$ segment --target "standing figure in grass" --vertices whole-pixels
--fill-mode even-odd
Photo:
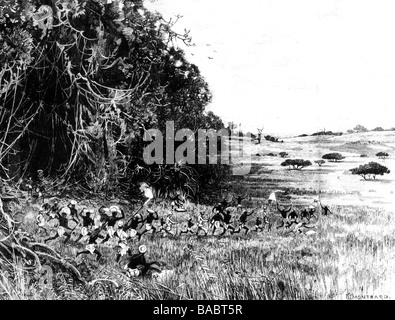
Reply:
[[[137,222],[136,218],[138,218],[140,223],[143,219],[139,211],[149,203],[154,197],[153,190],[146,182],[142,182],[139,189],[143,194],[146,199],[146,200],[138,210],[133,214],[131,219],[125,224],[124,230],[126,231],[130,229],[137,230],[138,223]],[[136,233],[137,235],[137,231],[131,231],[131,233]]]
[[[288,219],[293,222],[296,222],[298,218],[298,212],[297,214],[296,210],[292,210],[288,215]]]
[[[77,242],[82,238],[82,237],[87,236],[94,226],[94,221],[92,218],[92,211],[88,210],[83,210],[80,214],[80,216],[82,220],[82,225],[79,237],[74,241]]]
[[[284,209],[284,207],[280,206],[278,202],[277,203],[277,210],[278,210],[280,214],[282,219],[281,220],[281,224],[279,225],[277,225],[277,229],[279,229],[285,226],[287,221],[288,215],[288,213],[292,210],[292,206],[291,205],[288,209]]]
[[[133,239],[138,235],[138,232],[137,231],[139,227],[139,225],[143,223],[143,218],[141,214],[139,213],[135,213],[137,214],[134,214],[129,222],[124,225],[123,230],[129,232],[129,237]]]
[[[51,211],[50,216],[52,212],[53,215],[54,214],[58,213],[60,211],[59,202],[57,199],[55,199],[51,208]]]
[[[180,234],[186,233],[186,234],[190,233],[194,234],[193,230],[192,229],[195,225],[191,216],[189,216],[187,223],[187,228],[186,230],[182,230],[181,229]]]
[[[52,207],[48,213],[48,217],[47,224],[49,225],[53,224],[54,220],[58,219],[58,214],[60,213],[60,209],[57,204],[54,210],[54,206]]]
[[[222,201],[221,200],[220,204],[222,208],[221,212],[222,214],[224,210],[228,207],[231,202],[230,200],[229,202],[225,196]]]
[[[103,220],[103,218],[99,212],[97,212],[96,214],[95,212],[93,219],[94,223],[93,228],[94,229],[100,228],[103,224],[102,218]]]
[[[308,209],[310,219],[314,217],[315,218],[317,218],[315,214],[316,210],[316,207],[314,205],[310,205],[309,207],[309,211]]]
[[[94,220],[92,217],[93,211],[91,210],[85,210],[80,213],[80,216],[82,220],[82,226],[88,229],[92,229],[94,225]]]
[[[241,211],[243,207],[242,205],[242,201],[248,197],[246,196],[240,196],[240,195],[236,197],[233,194],[232,198],[236,201],[236,205],[237,211]]]
[[[250,231],[249,227],[245,224],[247,223],[247,218],[253,214],[254,214],[254,210],[252,210],[249,214],[248,211],[244,211],[242,215],[239,218],[239,224],[238,229],[233,233],[240,233],[242,229],[246,230],[245,233],[246,236],[249,231]]]
[[[145,229],[139,235],[139,241],[143,235],[148,232],[152,230],[152,238],[153,238],[157,229],[154,227],[153,223],[155,220],[159,220],[158,213],[155,211],[151,209],[147,209],[148,214],[146,218],[142,220],[142,223],[146,222],[145,223]]]
[[[328,216],[327,215],[329,214],[333,214],[330,210],[328,206],[323,206],[321,202],[320,201],[320,205],[322,210],[322,215]]]
[[[129,248],[127,240],[128,236],[129,236],[127,232],[123,230],[124,222],[121,220],[117,222],[117,227],[116,234],[115,234],[118,239],[118,243],[117,245],[119,249],[118,252],[119,255],[123,256],[128,252]],[[117,259],[119,259],[118,256]]]
[[[107,234],[106,238],[102,241],[103,243],[107,241],[114,236],[115,232],[116,232],[115,228],[115,224],[119,221],[125,218],[125,216],[124,211],[117,206],[111,206],[109,209],[111,216],[106,219],[107,230]],[[120,214],[120,216],[117,215]]]
[[[231,229],[232,234],[234,233],[235,229],[232,224],[232,216],[230,210],[226,210],[223,216],[223,231],[221,234],[221,236],[225,234],[227,230]]]
[[[305,219],[309,221],[310,220],[310,216],[309,212],[305,207],[300,213],[300,218],[301,220]]]
[[[230,202],[227,201],[226,197],[224,197],[222,201],[213,206],[212,211],[212,213],[215,213],[220,212],[222,215],[224,211],[228,206]]]
[[[261,217],[257,216],[256,219],[254,228],[256,229],[252,231],[254,231],[258,232],[256,233],[263,231],[263,221]]]
[[[269,231],[271,230],[272,224],[271,219],[269,219],[269,214],[268,207],[263,204],[262,208],[263,212],[262,218],[264,226],[268,225],[267,226]]]
[[[57,233],[55,235],[44,240],[45,243],[51,240],[54,240],[60,237],[63,237],[63,235],[67,235],[65,241],[66,243],[71,236],[72,229],[68,227],[69,220],[67,217],[67,213],[65,210],[61,210],[61,212],[56,214],[59,221],[59,225],[57,229]]]
[[[88,243],[85,248],[86,250],[78,252],[76,256],[76,259],[79,255],[86,254],[96,254],[96,261],[98,261],[102,255],[98,250],[96,247],[97,245],[97,239],[100,238],[104,238],[104,236],[100,235],[100,231],[103,229],[95,229],[91,234],[89,237],[88,242]]]
[[[109,218],[110,214],[110,209],[104,206],[101,206],[98,210],[98,211],[94,218],[94,228],[96,229],[102,227],[106,222]]]
[[[166,216],[164,220],[164,223],[162,227],[161,231],[165,231],[166,234],[171,234],[169,235],[175,236],[175,233],[171,230],[172,226],[178,224],[170,219],[173,214],[172,212],[169,212]]]
[[[69,204],[68,203],[68,207],[70,210],[70,214],[71,220],[75,221],[77,223],[79,222],[78,213],[76,207],[77,203],[76,200],[71,200]]]
[[[145,182],[141,183],[139,190],[143,193],[143,194],[146,199],[146,200],[143,205],[144,206],[148,204],[152,199],[154,199],[153,191],[151,187]]]
[[[165,217],[162,216],[159,221],[160,221],[160,224],[157,232],[162,232],[162,231],[165,227],[166,223],[165,221]]]
[[[127,242],[128,234],[123,228],[124,226],[124,222],[121,220],[117,222],[116,228],[115,235],[121,243],[122,242]]]
[[[223,213],[224,209],[223,205],[221,203],[217,203],[217,204],[213,206],[212,210],[212,214],[213,212],[214,214],[220,212],[218,213]]]
[[[208,231],[205,227],[204,229],[204,223],[207,223],[208,221],[208,219],[204,219],[204,212],[200,212],[199,216],[198,217],[197,226],[196,235],[200,236],[199,235],[199,232],[201,231],[205,232],[204,233],[206,237],[208,233]]]
[[[282,219],[287,219],[288,215],[288,213],[292,210],[292,206],[287,209],[284,209],[284,207],[280,207],[279,203],[277,203],[277,209],[281,215]]]
[[[293,224],[297,224],[298,222],[299,215],[298,214],[293,208],[293,204],[291,207],[292,211],[288,214],[288,219],[286,227],[287,228],[291,227]]]
[[[39,212],[36,218],[36,224],[38,228],[38,233],[40,233],[42,231],[47,232],[46,224],[46,220],[44,216],[45,213],[43,208],[41,208],[40,207]]]
[[[212,235],[214,235],[215,231],[220,228],[222,223],[223,223],[224,217],[222,211],[214,211],[214,214],[210,220],[210,226],[213,228]]]

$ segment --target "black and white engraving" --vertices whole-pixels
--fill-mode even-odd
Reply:
[[[394,214],[395,126],[395,23],[391,1],[289,0],[45,0],[0,0],[0,300],[161,300],[149,314],[183,317],[218,314],[238,316],[247,311],[238,303],[191,306],[167,306],[163,300],[395,300],[395,218]]]

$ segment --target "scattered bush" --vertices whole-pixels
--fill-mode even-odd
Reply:
[[[288,159],[282,163],[281,162],[281,166],[288,166],[291,171],[291,169],[296,170],[300,170],[304,168],[304,167],[311,166],[312,164],[309,160],[299,159]]]
[[[328,153],[330,154],[326,154],[321,158],[326,159],[332,162],[336,162],[344,159],[346,158],[339,153]]]
[[[389,155],[388,153],[384,152],[380,152],[376,154],[377,157],[381,159],[386,159]]]
[[[353,130],[356,132],[367,132],[368,130],[367,128],[361,125],[356,125],[358,126],[355,126]]]
[[[378,163],[374,162],[368,162],[370,163],[364,165],[360,165],[359,167],[351,169],[350,170],[352,174],[356,174],[361,176],[366,180],[368,180],[372,178],[375,179],[377,175],[382,175],[391,173],[390,172],[390,171],[387,167],[383,166]]]
[[[339,136],[340,136],[344,133],[340,132],[325,131],[321,131],[319,132],[313,133],[312,136],[328,135]]]
[[[325,161],[323,160],[315,160],[314,162],[318,164],[319,167],[323,166],[321,165],[325,163]]]
[[[372,130],[373,131],[386,131],[381,127],[377,127]]]

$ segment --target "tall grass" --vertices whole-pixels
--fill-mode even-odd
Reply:
[[[128,279],[121,271],[121,267],[114,262],[116,252],[110,248],[101,248],[103,255],[102,263],[98,263],[88,256],[82,259],[86,276],[91,284],[83,286],[62,278],[61,271],[54,281],[53,289],[45,291],[28,282],[15,265],[12,274],[0,273],[0,297],[6,299],[220,299],[345,299],[347,294],[385,296],[395,298],[395,225],[393,215],[385,211],[366,207],[337,206],[332,208],[334,215],[319,218],[315,235],[310,236],[293,234],[275,230],[258,233],[252,232],[246,236],[231,235],[224,237],[212,236],[197,238],[196,236],[182,235],[174,238],[157,235],[152,241],[148,235],[139,242],[135,241],[132,248],[136,249],[141,242],[148,247],[147,260],[161,260],[165,265],[162,272],[157,277]],[[77,250],[60,245],[55,247],[67,256],[73,256]],[[173,217],[179,221],[186,221],[184,212]],[[201,209],[209,211],[209,206]]]

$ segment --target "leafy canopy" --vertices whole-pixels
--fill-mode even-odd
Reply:
[[[369,162],[368,164],[362,165],[356,168],[350,169],[351,173],[354,174],[362,176],[365,180],[372,178],[375,179],[377,175],[382,175],[391,173],[390,172],[390,171],[387,167],[383,166],[378,163],[374,162]]]
[[[10,173],[6,164],[11,155],[16,155],[21,175],[43,169],[46,174],[57,174],[66,179],[71,178],[76,179],[94,191],[104,190],[136,178],[143,178],[143,172],[150,172],[143,161],[144,131],[151,128],[164,129],[166,120],[174,120],[176,129],[187,128],[195,131],[199,128],[224,128],[221,119],[211,112],[206,113],[205,109],[212,97],[207,83],[201,75],[197,66],[188,62],[177,43],[192,45],[188,30],[182,35],[171,30],[177,20],[165,21],[159,14],[148,11],[141,0],[118,1],[96,0],[5,0],[0,3],[0,145],[0,174],[10,178]],[[213,171],[205,166],[192,169],[186,168],[184,172],[190,177],[185,183],[198,181],[200,176]],[[174,172],[180,169],[173,165],[157,165],[149,169],[165,172],[172,167]]]
[[[304,167],[311,166],[312,164],[309,160],[299,159],[288,159],[282,163],[281,162],[281,166],[288,166],[290,170],[291,168],[294,170],[300,170],[304,168]]]
[[[384,159],[388,157],[389,155],[388,153],[384,152],[379,152],[375,155],[378,157]]]
[[[321,158],[326,159],[330,161],[336,161],[334,162],[339,161],[345,159],[345,157],[339,153],[328,153],[330,154],[326,154]]]

